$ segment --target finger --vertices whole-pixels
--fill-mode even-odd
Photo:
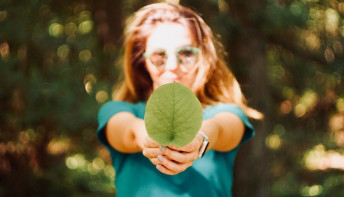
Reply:
[[[183,163],[177,163],[173,161],[167,159],[163,159],[162,162],[159,158],[159,161],[161,161],[161,166],[165,167],[167,170],[172,172],[176,174],[177,173],[183,172],[184,171],[193,164],[191,163],[193,162]]]
[[[144,148],[142,152],[145,157],[150,158],[154,158],[158,156],[159,155],[161,155],[161,150],[158,148]]]
[[[157,165],[162,165],[161,161],[156,157],[155,158],[151,158],[149,159],[152,164]]]
[[[182,152],[174,150],[171,149],[167,147],[163,153],[163,155],[170,159],[171,160],[173,160],[179,163],[188,163],[188,162],[196,160],[198,157],[198,151],[190,152]]]
[[[196,136],[190,143],[185,146],[181,147],[178,147],[174,145],[168,146],[171,150],[172,149],[178,151],[188,152],[192,152],[198,150],[199,150],[200,147],[202,143],[202,141],[199,141],[199,140]]]
[[[178,147],[174,145],[166,146],[169,148],[176,151],[186,152],[190,152],[194,151],[192,149],[193,146],[189,144],[183,147]]]
[[[177,173],[170,170],[161,165],[157,165],[156,168],[162,173],[169,175],[176,175]]]
[[[166,156],[158,155],[158,157],[150,158],[149,159],[151,162],[152,163],[155,165],[163,165],[163,161],[166,159],[167,160],[169,160]]]

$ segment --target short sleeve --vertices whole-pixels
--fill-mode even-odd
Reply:
[[[106,103],[100,108],[100,109],[98,113],[98,121],[97,136],[100,142],[104,145],[108,147],[109,147],[109,144],[106,138],[104,131],[103,131],[110,118],[114,115],[120,112],[128,112],[133,114],[138,117],[141,113],[145,113],[140,110],[139,111],[136,109],[138,104],[140,105],[140,103],[136,104],[129,103],[122,101],[111,101]]]
[[[249,119],[248,117],[242,109],[238,106],[234,104],[219,104],[221,105],[209,106],[206,108],[207,112],[209,112],[204,115],[204,119],[212,118],[213,117],[217,114],[221,112],[227,112],[232,113],[238,116],[242,121],[245,126],[245,132],[243,137],[241,141],[241,143],[245,142],[254,137],[255,133],[254,129],[252,125],[249,121]]]

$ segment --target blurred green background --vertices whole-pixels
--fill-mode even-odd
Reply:
[[[0,0],[0,196],[8,197],[99,196],[115,196],[115,187],[113,183],[115,176],[107,150],[96,139],[97,111],[103,103],[112,99],[112,91],[119,77],[122,53],[122,34],[125,18],[142,6],[158,1],[136,0]],[[257,131],[256,137],[244,145],[237,158],[235,172],[234,196],[282,197],[293,196],[344,196],[344,86],[343,82],[344,66],[344,1],[333,0],[180,0],[180,4],[189,6],[199,12],[220,39],[228,53],[227,59],[230,67],[237,77],[250,105],[264,113],[266,117],[261,121],[251,120]]]

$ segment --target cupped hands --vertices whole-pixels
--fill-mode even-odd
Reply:
[[[149,159],[156,167],[159,171],[165,174],[170,175],[175,175],[184,171],[189,168],[198,157],[199,150],[202,144],[202,137],[198,133],[196,136],[190,143],[183,147],[177,147],[173,145],[167,146],[162,146],[153,140],[148,136],[145,138],[143,146],[143,155]]]

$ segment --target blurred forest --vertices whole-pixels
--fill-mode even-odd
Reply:
[[[116,191],[113,183],[115,176],[107,150],[96,139],[97,111],[104,102],[112,99],[112,91],[119,77],[122,53],[122,35],[125,19],[140,7],[158,1],[134,0],[0,0],[0,196],[8,197],[99,196],[115,196]],[[180,4],[191,7],[201,15],[217,35],[228,53],[228,63],[241,84],[249,105],[266,114],[263,121],[252,121],[257,131],[255,138],[243,146],[236,160],[234,196],[239,197],[255,196],[259,197],[316,196],[344,196],[344,52],[344,2],[336,0],[180,0]]]

